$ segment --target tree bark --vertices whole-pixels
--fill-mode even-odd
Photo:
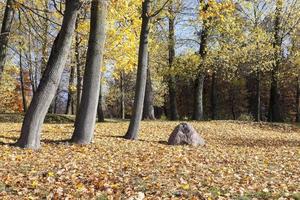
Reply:
[[[0,79],[4,70],[4,66],[6,61],[7,48],[9,40],[11,29],[12,24],[14,16],[14,12],[13,5],[14,4],[13,0],[7,0],[5,10],[4,17],[2,23],[0,39]]]
[[[276,7],[275,15],[274,32],[274,40],[273,46],[275,50],[275,54],[274,56],[275,62],[273,66],[272,73],[271,84],[270,95],[269,112],[268,121],[273,122],[282,122],[283,120],[281,114],[281,110],[280,101],[281,95],[279,89],[279,85],[278,81],[279,75],[279,68],[281,64],[281,45],[282,43],[280,35],[281,18],[282,6],[282,2],[281,0],[277,0]]]
[[[126,116],[124,115],[126,115],[125,104],[125,89],[124,85],[125,73],[124,71],[121,71],[120,76],[120,89],[121,93],[120,100],[120,115],[122,120],[125,120]]]
[[[216,87],[216,72],[213,72],[212,76],[211,91],[210,101],[211,103],[211,119],[214,120],[216,119],[216,110],[217,104],[216,100],[217,102]]]
[[[81,61],[80,56],[81,58],[80,51],[80,36],[78,32],[76,32],[75,41],[75,55],[76,63],[77,81],[77,90],[76,107],[76,113],[80,112],[79,111],[80,104],[82,95],[82,75],[81,77],[82,72],[81,65]],[[76,31],[78,31],[79,20],[79,16],[76,21]]]
[[[52,49],[45,72],[40,83],[36,92],[33,97],[32,101],[26,114],[23,123],[21,131],[21,135],[17,143],[17,146],[24,148],[38,149],[40,146],[40,134],[42,126],[44,120],[50,105],[54,97],[60,82],[60,81],[71,45],[72,40],[72,36],[74,32],[77,14],[81,5],[79,0],[66,0],[66,4],[65,13],[63,20],[62,26],[60,31],[54,42]]]
[[[153,90],[152,85],[151,74],[150,69],[148,64],[147,74],[147,77],[146,86],[144,102],[143,115],[143,119],[146,120],[155,120],[154,106],[153,103]],[[148,59],[148,63],[149,63],[149,57]]]
[[[170,120],[174,121],[179,119],[178,111],[177,106],[177,91],[176,82],[176,78],[172,73],[169,75],[168,82],[169,96],[169,100],[170,112],[169,110]],[[170,16],[168,20],[169,20],[169,64],[169,68],[172,69],[175,55],[175,21],[174,12],[172,8],[172,2],[170,3],[169,12]]]
[[[256,93],[256,109],[255,118],[256,122],[262,121],[261,120],[261,73],[259,69],[257,72],[257,78]]]
[[[103,61],[104,48],[105,40],[105,29],[108,1],[106,0],[93,0],[91,7],[91,24],[89,40],[87,56],[84,78],[82,99],[81,100],[78,116],[76,119],[75,130],[72,137],[71,142],[79,144],[87,144],[91,143],[93,136],[94,132],[97,113],[97,108],[99,99],[100,85],[101,72],[101,68]]]
[[[296,92],[297,90],[296,95],[296,122],[299,123],[300,123],[300,75],[298,75],[297,80],[297,87]]]
[[[97,111],[98,118],[98,122],[105,122],[105,119],[103,109],[103,104],[102,106],[103,102],[103,92],[102,87],[102,83],[100,80],[100,84],[99,99]]]
[[[141,29],[139,49],[138,62],[137,76],[135,94],[134,106],[130,123],[128,130],[125,136],[125,139],[129,139],[133,140],[137,139],[138,135],[138,131],[140,126],[140,124],[142,117],[144,100],[146,85],[147,74],[148,60],[148,38],[149,32],[150,16],[150,7],[151,1],[149,0],[144,0],[142,4],[142,25]]]
[[[22,54],[22,48],[20,51],[19,57],[20,73],[19,71],[20,75],[20,82],[21,90],[22,98],[23,112],[26,113],[27,111],[26,93],[25,89],[24,80],[23,69]]]
[[[202,29],[200,37],[200,46],[199,55],[201,58],[201,63],[199,67],[199,72],[195,81],[195,90],[194,103],[194,107],[193,120],[197,120],[198,121],[203,120],[204,117],[203,112],[203,89],[205,77],[204,70],[205,61],[207,53],[208,33],[208,27],[207,22],[208,21],[204,20]],[[203,4],[204,4],[203,11],[204,13],[208,8],[208,4],[206,4],[203,0],[199,2]]]
[[[194,101],[194,107],[193,120],[197,120],[198,121],[203,120],[203,93],[204,85],[205,75],[203,73],[199,73],[199,74],[195,82],[195,86]]]
[[[74,109],[74,104],[75,98],[74,100],[74,95],[73,91],[71,87],[74,86],[75,82],[75,66],[72,65],[71,68],[70,73],[69,84],[68,97],[66,109],[66,114],[74,115],[75,114]]]

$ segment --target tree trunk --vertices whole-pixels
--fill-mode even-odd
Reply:
[[[172,120],[174,121],[179,119],[178,111],[177,106],[177,96],[176,77],[171,73],[170,73],[168,82],[169,96],[169,102],[170,110],[169,114],[170,116],[170,120]],[[169,61],[169,67],[171,70],[172,71],[175,54],[175,21],[174,12],[172,8],[172,1],[170,4],[169,10],[170,16],[168,20],[169,20]]]
[[[126,139],[130,139],[133,140],[137,139],[138,135],[138,131],[140,126],[140,124],[142,117],[144,100],[146,85],[147,74],[148,60],[148,37],[149,33],[150,15],[149,17],[150,11],[150,7],[151,1],[149,0],[144,0],[142,4],[142,25],[141,29],[139,49],[138,62],[137,76],[135,94],[134,107],[132,113],[130,124],[127,132],[125,136]]]
[[[11,28],[14,16],[14,12],[13,5],[14,4],[13,0],[7,0],[6,5],[4,16],[1,29],[0,42],[0,78],[3,72],[4,68],[4,66],[6,61],[7,47],[8,45]]]
[[[24,119],[21,132],[21,135],[17,143],[18,146],[22,148],[27,148],[36,149],[40,147],[40,134],[42,126],[44,120],[50,105],[54,97],[60,82],[60,81],[71,45],[72,40],[72,36],[74,32],[76,19],[80,6],[79,0],[66,0],[66,4],[65,13],[62,25],[61,30],[55,40],[52,49],[45,72],[37,90],[33,97],[32,101]]]
[[[207,53],[208,33],[208,25],[206,20],[204,20],[202,29],[200,37],[200,44],[199,55],[201,58],[201,63],[199,67],[199,72],[197,77],[195,81],[195,89],[194,106],[194,110],[193,119],[198,121],[203,120],[203,89],[205,77],[204,70],[205,61]],[[204,5],[203,10],[205,12],[208,8],[208,4],[207,4],[202,0],[199,2]]]
[[[91,143],[93,137],[97,113],[97,109],[99,98],[100,86],[101,72],[101,68],[103,61],[104,48],[105,40],[105,27],[107,11],[108,1],[106,0],[93,0],[91,7],[91,24],[89,40],[87,56],[84,78],[82,99],[81,100],[78,116],[76,119],[75,128],[71,141],[78,144],[87,144]]]
[[[216,119],[216,110],[217,104],[216,100],[217,102],[216,87],[216,72],[213,72],[212,76],[211,91],[210,101],[211,103],[211,119],[214,120]]]
[[[153,103],[153,92],[151,76],[149,65],[148,66],[147,73],[147,77],[146,86],[144,102],[143,113],[143,119],[146,120],[155,120],[154,106]],[[148,59],[148,64],[149,62],[149,57]]]
[[[125,90],[124,86],[125,72],[123,71],[121,71],[120,76],[120,89],[121,93],[120,100],[120,115],[122,120],[125,120],[126,115],[125,104]]]
[[[76,21],[76,28],[75,45],[75,56],[76,62],[77,80],[77,90],[76,107],[76,113],[80,112],[79,111],[80,104],[82,95],[82,75],[81,77],[82,72],[81,65],[81,61],[80,56],[81,58],[80,51],[80,36],[78,32],[79,18],[79,16]]]
[[[27,111],[27,106],[26,97],[26,93],[24,83],[23,69],[22,56],[22,49],[20,49],[19,60],[20,64],[19,62],[20,66],[20,80],[21,92],[22,96],[23,112],[26,113]]]
[[[297,80],[297,86],[296,101],[296,122],[299,123],[300,123],[300,75],[298,75]]]
[[[100,84],[99,99],[97,111],[98,118],[98,122],[105,122],[105,119],[103,109],[103,104],[102,106],[103,102],[103,94],[102,87],[102,83],[100,80]]]
[[[194,101],[194,107],[193,120],[199,120],[197,121],[203,120],[203,93],[204,85],[205,75],[202,73],[200,73],[197,78],[195,82],[195,86]]]
[[[281,115],[280,96],[279,85],[278,81],[279,75],[279,68],[281,64],[281,43],[282,43],[280,35],[280,31],[281,21],[280,23],[281,18],[282,6],[282,2],[281,0],[277,0],[276,7],[275,16],[274,31],[275,29],[274,36],[275,41],[273,45],[273,46],[275,50],[275,54],[274,56],[275,62],[272,71],[272,79],[270,93],[270,97],[269,112],[268,121],[273,122],[282,122],[283,120]]]
[[[66,110],[66,114],[70,114],[71,115],[75,114],[74,109],[74,96],[73,87],[75,83],[75,66],[72,65],[71,68],[69,82],[68,98],[67,103]]]
[[[259,69],[257,72],[257,78],[256,93],[256,107],[255,118],[256,122],[262,121],[261,120],[261,73]]]
[[[41,74],[43,75],[46,69],[47,65],[48,54],[49,32],[49,26],[50,28],[49,19],[49,0],[45,0],[44,3],[45,9],[43,21],[43,29],[42,48],[41,65]]]

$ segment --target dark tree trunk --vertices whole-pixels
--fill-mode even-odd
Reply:
[[[26,94],[24,82],[23,70],[22,55],[22,50],[20,50],[19,60],[20,64],[19,62],[20,66],[20,80],[21,92],[22,96],[23,112],[26,113],[27,111],[27,109]]]
[[[4,67],[6,60],[7,47],[8,45],[11,28],[14,16],[14,12],[13,5],[14,4],[13,0],[7,0],[6,5],[4,16],[2,23],[0,39],[0,78],[3,72],[4,68]]]
[[[179,119],[178,111],[177,106],[177,92],[176,81],[176,77],[171,73],[169,76],[168,80],[169,98],[169,103],[170,109],[169,114],[170,120],[174,120],[174,121]],[[175,54],[175,21],[174,12],[172,8],[172,1],[171,4],[169,8],[169,12],[170,16],[168,20],[169,20],[169,66],[171,70],[174,66],[173,65]]]
[[[282,6],[282,2],[279,0],[277,0],[276,7],[275,16],[274,31],[275,29],[274,36],[275,41],[273,45],[275,50],[275,54],[274,56],[275,62],[272,71],[272,73],[270,95],[269,112],[268,121],[273,122],[282,122],[283,120],[281,115],[280,96],[279,85],[278,81],[279,75],[279,69],[281,62],[281,43],[282,43],[280,35],[280,27],[281,21],[280,23],[281,18]]]
[[[142,118],[144,99],[146,86],[148,59],[148,38],[149,32],[150,16],[150,7],[151,1],[149,0],[144,0],[142,4],[142,25],[141,29],[139,49],[138,62],[137,77],[135,93],[134,106],[132,113],[131,119],[130,123],[129,128],[125,136],[126,139],[130,139],[133,140],[137,139],[138,135],[138,131],[140,126],[140,123]]]
[[[203,93],[204,85],[205,75],[202,73],[200,73],[197,78],[195,82],[194,100],[194,107],[193,120],[199,120],[197,121],[203,120]]]
[[[22,148],[27,148],[36,149],[40,147],[40,134],[42,126],[44,120],[50,105],[54,97],[60,82],[60,81],[71,45],[72,40],[72,36],[74,32],[76,19],[80,6],[79,0],[66,0],[66,4],[65,13],[60,33],[59,33],[54,42],[47,66],[44,74],[37,90],[33,97],[32,101],[24,119],[21,132],[21,135],[17,143],[18,146]]]
[[[124,86],[125,72],[123,71],[121,71],[120,76],[120,89],[121,93],[120,100],[120,115],[122,120],[124,120],[126,116],[125,115],[126,111],[125,110],[125,90]]]
[[[94,132],[96,119],[97,115],[97,110],[99,98],[100,86],[101,72],[101,68],[103,61],[104,48],[105,40],[105,29],[108,1],[106,0],[93,0],[91,7],[91,24],[87,56],[85,71],[84,75],[83,92],[78,115],[76,119],[75,126],[75,130],[72,137],[71,142],[79,144],[88,144],[92,141]]]
[[[230,92],[229,96],[230,94],[229,98],[230,104],[230,109],[233,119],[236,120],[237,118],[235,110],[235,106],[236,100],[235,102],[235,97],[236,93],[235,95],[235,90],[234,86],[230,86]]]
[[[103,100],[102,83],[100,80],[100,84],[99,99],[98,106],[97,110],[98,108],[97,112],[98,118],[98,122],[105,122],[105,119],[103,109]]]
[[[82,76],[81,61],[80,56],[81,58],[80,51],[80,36],[78,32],[79,30],[78,31],[79,20],[79,16],[76,21],[76,28],[75,45],[75,55],[76,63],[77,81],[77,90],[76,107],[76,113],[80,112],[79,111],[80,104],[81,100],[82,92]]]
[[[200,37],[200,46],[199,55],[201,58],[201,63],[199,67],[200,72],[199,72],[195,81],[194,106],[193,120],[197,120],[198,121],[203,120],[204,116],[203,115],[203,94],[205,75],[204,73],[205,61],[207,53],[208,33],[208,25],[206,20],[204,20],[202,29]],[[208,4],[206,4],[203,0],[199,3],[204,4],[203,11],[205,12],[208,8]]]
[[[75,102],[74,96],[73,87],[75,83],[75,66],[72,65],[71,68],[69,82],[68,98],[67,103],[66,110],[66,114],[70,114],[71,115],[75,114],[74,109],[74,100]]]
[[[150,69],[148,64],[147,75],[147,77],[146,86],[144,102],[143,115],[143,119],[146,120],[155,120],[154,106],[153,103],[153,90],[152,85],[151,74]],[[148,61],[149,63],[149,60]]]
[[[211,105],[211,119],[214,120],[216,119],[216,110],[217,104],[216,100],[217,102],[216,87],[216,72],[213,72],[212,76],[211,91],[210,99]]]
[[[257,72],[257,78],[256,93],[256,106],[255,119],[257,122],[261,121],[261,73],[259,69]]]
[[[300,77],[298,74],[297,81],[297,86],[296,90],[297,88],[296,92],[297,90],[296,95],[296,122],[299,123],[300,121]]]

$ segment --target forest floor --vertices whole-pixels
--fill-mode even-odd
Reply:
[[[174,147],[166,145],[168,137],[178,122],[158,122],[143,122],[138,141],[126,141],[120,137],[126,132],[128,122],[109,122],[97,125],[94,143],[88,146],[77,146],[59,142],[70,138],[73,128],[72,124],[48,124],[44,126],[42,138],[42,147],[39,151],[23,150],[6,144],[15,142],[19,135],[21,124],[17,123],[0,123],[0,199],[100,199],[144,199],[198,199],[280,199],[300,199],[300,129],[292,125],[276,125],[226,121],[198,122],[191,122],[207,142],[207,146],[198,148],[183,146]]]

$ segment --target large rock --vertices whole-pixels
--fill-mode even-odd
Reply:
[[[205,145],[205,141],[204,140],[190,124],[186,123],[181,123],[176,127],[170,136],[168,142],[169,145],[186,145],[199,146],[203,146]]]

